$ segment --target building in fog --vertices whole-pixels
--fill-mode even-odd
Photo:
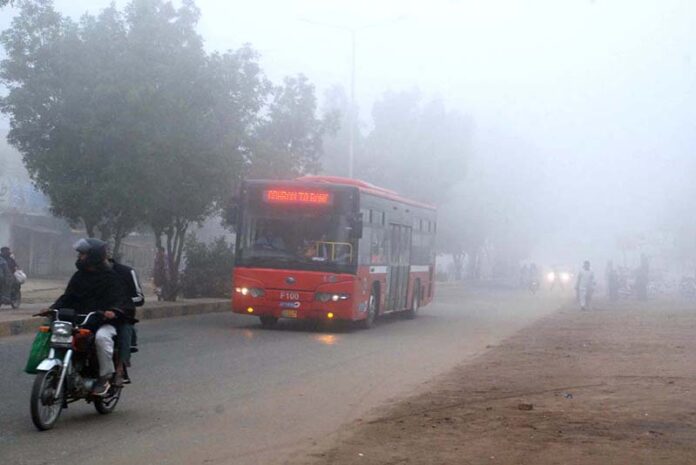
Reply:
[[[0,245],[11,247],[20,265],[30,276],[52,276],[64,274],[70,271],[73,266],[74,254],[70,246],[75,235],[66,222],[50,215],[48,198],[35,189],[22,163],[21,155],[6,142],[6,130],[0,130]]]

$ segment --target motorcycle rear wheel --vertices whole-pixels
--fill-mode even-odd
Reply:
[[[41,431],[52,429],[60,417],[63,405],[62,398],[55,399],[55,392],[60,376],[60,371],[57,367],[48,371],[41,371],[36,375],[32,389],[30,404],[31,416],[34,425]]]
[[[97,412],[104,415],[112,413],[115,409],[120,399],[122,388],[112,386],[109,391],[105,396],[94,399],[94,406]]]

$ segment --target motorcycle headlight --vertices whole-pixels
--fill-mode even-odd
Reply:
[[[51,343],[58,344],[71,344],[73,336],[72,337],[73,329],[73,325],[68,322],[57,321],[52,324],[51,331]]]

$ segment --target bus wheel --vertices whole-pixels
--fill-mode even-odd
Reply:
[[[371,293],[369,298],[366,318],[362,320],[358,321],[358,326],[362,329],[368,329],[372,327],[376,318],[377,312],[377,296],[374,288]]]
[[[259,319],[260,317],[261,324],[263,328],[269,329],[273,328],[276,324],[278,320],[278,318],[277,317],[269,316],[260,316]]]
[[[412,303],[412,307],[404,312],[404,316],[408,319],[413,319],[417,316],[420,305],[420,285],[418,282],[416,288],[417,289],[414,293]]]

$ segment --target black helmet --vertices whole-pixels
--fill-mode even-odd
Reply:
[[[87,256],[83,263],[89,266],[96,266],[101,264],[107,259],[107,243],[95,238],[82,238],[75,243],[73,247],[76,251],[82,254],[86,254]]]

